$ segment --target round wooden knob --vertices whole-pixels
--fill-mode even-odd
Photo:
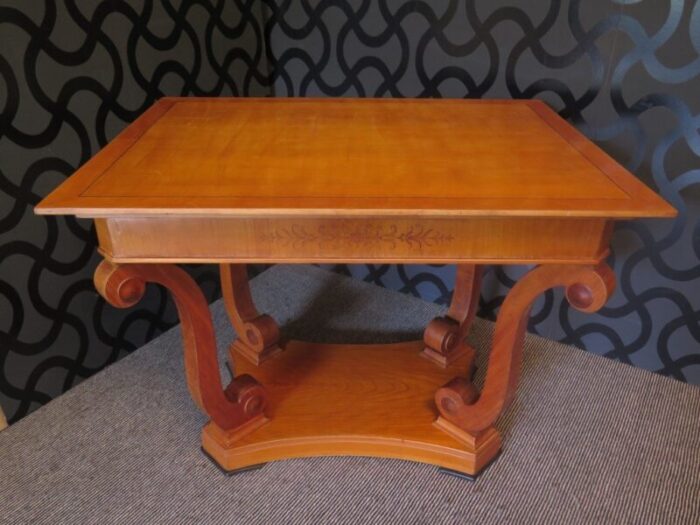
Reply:
[[[593,312],[600,309],[613,292],[615,287],[615,276],[609,266],[602,264],[592,269],[584,267],[573,275],[565,291],[567,299],[572,306],[577,309],[586,312]]]
[[[243,407],[245,414],[251,417],[258,414],[263,413],[267,405],[267,395],[265,390],[261,384],[250,375],[245,374],[235,378],[226,389],[225,393],[228,399],[239,404]]]
[[[444,354],[448,354],[456,348],[459,342],[458,331],[460,326],[454,321],[445,317],[440,317],[432,320],[426,328],[423,339],[427,347],[438,350]]]
[[[245,333],[241,335],[247,344],[255,350],[259,352],[263,350],[268,346],[275,344],[279,339],[279,328],[273,318],[266,314],[263,314],[246,323],[245,328]]]
[[[118,294],[122,302],[131,305],[138,303],[144,295],[146,286],[145,282],[143,280],[136,278],[131,278],[121,282],[118,288]]]
[[[579,309],[585,309],[591,306],[594,300],[593,291],[587,285],[580,283],[576,283],[566,288],[566,296],[571,305]]]
[[[473,383],[462,377],[458,377],[453,379],[438,390],[435,395],[435,402],[442,416],[449,420],[456,417],[462,407],[466,405],[471,405],[478,399],[479,395],[478,391]]]
[[[139,302],[145,293],[146,285],[145,280],[138,275],[138,265],[116,266],[104,259],[98,266],[95,272],[94,279],[95,285],[99,293],[112,305],[119,308],[127,308],[132,306]]]

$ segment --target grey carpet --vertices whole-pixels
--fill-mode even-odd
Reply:
[[[276,462],[261,470],[232,477],[223,476],[199,451],[199,432],[205,420],[190,401],[183,377],[179,330],[174,329],[0,433],[0,520],[5,523],[466,523],[698,523],[700,519],[700,389],[533,336],[527,338],[523,373],[518,398],[499,425],[504,433],[505,453],[474,483],[439,474],[435,467],[402,461],[364,458],[321,458]],[[440,311],[437,306],[308,267],[277,266],[256,278],[252,289],[261,309],[274,315],[291,335],[317,340],[386,341],[419,336],[426,323]],[[221,303],[212,306],[222,354],[233,336]],[[477,348],[486,349],[492,328],[491,323],[478,320],[471,339]]]

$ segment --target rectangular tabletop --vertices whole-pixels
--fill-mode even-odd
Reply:
[[[540,101],[498,101],[395,99],[164,98],[157,103],[36,207],[42,214],[72,214],[95,219],[102,254],[116,262],[480,262],[596,262],[606,257],[613,219],[672,216],[675,210]]]
[[[35,208],[39,214],[72,214],[89,217],[118,217],[139,215],[272,216],[353,216],[456,217],[460,216],[591,217],[617,218],[673,216],[675,210],[540,101],[496,101],[405,99],[163,98]]]

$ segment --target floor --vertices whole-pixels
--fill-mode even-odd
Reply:
[[[205,420],[189,398],[183,376],[179,330],[172,330],[0,433],[0,523],[316,523],[648,523],[653,522],[700,523],[700,389],[535,336],[528,336],[519,396],[499,424],[505,443],[502,456],[474,483],[442,474],[433,466],[401,461],[364,458],[317,458],[271,463],[260,470],[226,478],[199,450],[199,432]],[[276,317],[287,335],[320,341],[379,342],[417,338],[428,321],[441,311],[438,306],[308,266],[275,266],[255,279],[252,288],[260,309]],[[220,302],[212,306],[222,355],[234,336]],[[493,324],[478,319],[470,339],[485,357]]]

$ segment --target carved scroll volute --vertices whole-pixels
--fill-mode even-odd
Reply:
[[[440,365],[445,366],[465,352],[470,353],[473,360],[475,352],[464,342],[475,317],[479,301],[483,267],[479,265],[459,264],[457,268],[454,291],[449,309],[446,316],[433,319],[425,329],[423,337],[425,345],[423,355]]]
[[[237,344],[242,355],[256,364],[260,363],[280,351],[279,342],[280,334],[278,326],[272,317],[266,314],[260,314],[255,307],[250,290],[247,273],[246,264],[221,264],[220,273],[223,299],[230,319],[238,336]]]
[[[615,275],[606,263],[597,266],[545,265],[536,267],[518,281],[508,294],[502,306],[497,320],[485,383],[482,392],[477,395],[474,388],[466,379],[456,378],[436,392],[435,400],[440,414],[447,420],[465,431],[476,434],[490,427],[513,400],[521,365],[523,341],[532,304],[539,295],[550,288],[561,286],[566,288],[566,298],[574,308],[586,312],[594,312],[603,306],[614,290]]]
[[[97,290],[109,303],[118,308],[127,308],[137,303],[143,296],[147,282],[159,284],[167,288],[171,293],[180,317],[185,356],[185,367],[188,386],[192,397],[201,410],[206,414],[223,430],[235,429],[255,417],[262,415],[266,405],[266,394],[264,388],[251,376],[239,376],[224,390],[221,381],[218,364],[214,331],[207,302],[194,280],[183,270],[173,265],[143,264],[116,265],[104,260],[96,270],[94,279]]]

